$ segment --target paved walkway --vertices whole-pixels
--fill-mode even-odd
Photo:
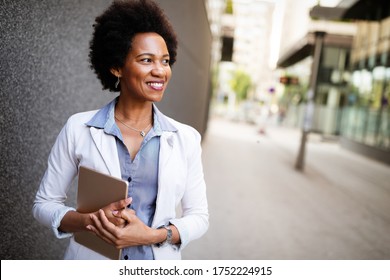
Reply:
[[[210,217],[210,228],[204,237],[191,243],[183,252],[183,259],[375,259],[390,259],[390,166],[372,160],[341,148],[336,142],[325,142],[315,135],[310,135],[307,145],[306,162],[304,172],[299,172],[294,169],[300,138],[300,130],[271,126],[267,127],[265,135],[259,134],[256,126],[239,123],[234,123],[221,119],[213,119],[210,124],[203,145],[203,157],[205,177],[207,183]]]

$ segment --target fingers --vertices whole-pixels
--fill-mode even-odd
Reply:
[[[92,224],[87,227],[88,229],[107,242],[113,245],[118,248],[122,248],[130,246],[134,246],[146,244],[145,241],[145,237],[149,228],[137,217],[134,210],[128,209],[117,211],[113,211],[113,215],[118,219],[126,221],[126,226],[122,228],[117,226],[108,220],[103,210],[99,210],[96,215],[91,215]]]
[[[134,210],[130,209],[126,209],[118,211],[113,211],[112,213],[115,217],[120,218],[121,218],[127,222],[128,223],[129,223],[133,220],[133,216],[134,218],[136,212]]]
[[[129,205],[131,204],[132,200],[132,198],[130,197],[127,198],[122,200],[120,200],[111,204],[111,209],[116,210],[120,210],[125,208]]]
[[[100,233],[97,229],[97,228],[92,225],[88,225],[87,228],[88,230],[94,234],[102,239],[106,242],[112,245],[115,245],[111,240],[100,234]]]
[[[87,229],[94,232],[97,235],[107,242],[111,244],[115,245],[116,237],[116,228],[114,224],[109,221],[105,215],[103,210],[99,210],[98,212],[99,218],[95,215],[90,215],[92,222],[93,220],[93,225],[91,225],[87,226]]]
[[[121,211],[131,204],[132,200],[131,196],[130,198],[123,199],[112,203],[108,205],[103,208],[102,209],[110,222],[115,224],[117,226],[125,226],[126,222],[117,215],[114,214],[114,211]]]

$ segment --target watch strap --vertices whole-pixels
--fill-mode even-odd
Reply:
[[[165,240],[161,242],[156,244],[157,247],[160,247],[167,243],[170,244],[172,244],[172,230],[169,226],[165,225],[159,227],[156,229],[160,229],[163,228],[167,230],[167,236]]]

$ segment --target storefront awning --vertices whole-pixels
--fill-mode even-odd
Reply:
[[[293,65],[307,57],[313,53],[315,41],[315,36],[314,32],[310,32],[304,37],[300,40],[285,53],[281,55],[281,56],[277,63],[277,67],[284,68]],[[331,46],[343,48],[351,48],[353,39],[353,36],[326,33],[324,39],[324,46]]]
[[[361,20],[378,21],[383,19],[389,16],[390,8],[390,0],[343,0],[335,7],[323,7],[318,5],[313,7],[310,11],[310,16],[313,18],[317,18],[331,20]]]

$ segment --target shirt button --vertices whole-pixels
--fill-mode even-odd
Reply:
[[[124,258],[126,260],[128,260],[128,255],[125,255]]]
[[[130,177],[128,177],[128,182],[131,182],[132,180],[132,178]]]

